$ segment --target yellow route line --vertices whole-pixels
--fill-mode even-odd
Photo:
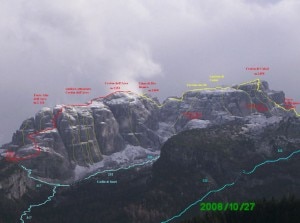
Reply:
[[[224,92],[222,95],[222,103],[221,101],[222,106],[228,113],[232,115],[232,114],[226,107],[224,101]]]
[[[133,128],[132,122],[131,120],[132,116],[132,112],[130,108],[130,106],[128,106],[128,110],[126,111],[127,115],[127,116],[129,119],[129,123],[131,131],[131,133],[132,133],[134,137],[137,141],[139,145],[140,147],[141,145],[140,140],[138,139],[135,133],[136,131],[134,133]],[[130,102],[129,103],[130,105]]]
[[[25,126],[21,129],[22,134],[22,138],[23,144],[22,146],[25,146],[25,139],[24,132],[25,130],[23,129],[27,128],[28,124],[28,121]]]
[[[223,90],[232,89],[241,90],[239,87],[245,85],[249,84],[256,83],[257,86],[256,91],[260,92],[264,92],[261,89],[261,80],[259,79],[255,79],[255,80],[244,82],[238,85],[237,88],[229,87],[216,87],[204,88],[194,89],[184,92],[181,97],[177,98],[169,98],[166,100],[171,100],[180,101],[180,102],[184,100],[184,96],[189,92],[199,91],[212,90],[210,91],[219,90]],[[263,95],[277,107],[282,109],[286,111],[292,111],[297,115],[295,116],[300,116],[300,115],[296,110],[295,108],[287,109],[280,105],[275,102],[271,99],[264,93]],[[152,102],[159,108],[163,107],[167,103],[164,103],[160,105],[152,99],[150,98],[145,94],[136,94]],[[249,95],[246,91],[242,90],[243,92],[244,92]]]
[[[285,111],[290,112],[288,111],[293,111],[298,118],[300,115],[296,110],[295,108],[286,109],[286,108],[278,104],[267,96],[260,88],[261,84],[261,80],[259,79],[254,80],[257,81],[257,91],[262,92],[263,92],[263,94],[266,98],[268,100],[272,103],[277,107]]]
[[[71,128],[72,141],[71,139],[72,145],[72,149],[73,157],[74,161],[78,162],[75,155],[74,150],[74,140],[75,138],[73,133],[73,129],[71,127],[70,130]],[[70,126],[73,126],[73,123],[70,119],[67,112],[66,113],[67,120]]]
[[[199,88],[190,90],[183,93],[181,97],[177,98],[173,98],[171,97],[166,99],[168,100],[172,100],[182,102],[184,99],[185,95],[189,92],[202,91],[206,91],[206,90],[210,91],[221,90],[236,89],[232,87],[224,87],[216,86],[218,87],[203,88]],[[150,101],[151,101],[159,108],[163,107],[167,103],[164,103],[160,105],[152,99],[150,98],[145,94],[136,94],[139,96],[145,98]],[[245,84],[253,82],[254,81],[249,81],[251,82],[246,82],[239,85],[245,85]],[[239,90],[238,87],[237,90]]]
[[[182,93],[181,97],[171,97],[166,99],[165,101],[172,100],[182,102],[188,92],[192,92],[211,91],[219,90],[223,91],[224,90],[233,89],[240,90],[247,94],[251,102],[252,102],[251,96],[246,91],[239,89],[241,86],[249,84],[256,84],[255,96],[262,104],[267,105],[257,97],[257,92],[260,92],[262,95],[264,97],[274,105],[274,106],[287,112],[293,112],[298,118],[300,115],[295,108],[291,108],[287,109],[283,106],[280,105],[271,99],[266,93],[261,90],[261,86],[262,84],[260,79],[255,79],[255,80],[244,82],[240,84],[236,87],[222,87],[216,86],[218,87],[201,88],[193,89]],[[85,162],[87,163],[87,156],[89,159],[93,163],[90,152],[92,151],[88,143],[90,139],[90,135],[86,129],[88,140],[85,150],[86,150]],[[154,104],[159,108],[161,108],[166,105],[167,102],[163,103],[164,104],[159,104],[151,98],[150,98],[145,94],[135,94],[140,97],[152,102]],[[78,162],[75,155],[74,142],[75,138],[73,133],[73,129],[71,127],[71,132],[72,138],[71,142],[72,144],[73,158],[75,162]],[[28,121],[25,126],[21,129],[22,135],[23,147],[25,144],[25,137],[24,132],[28,125]],[[73,126],[73,122],[71,121],[67,111],[64,109],[66,113],[67,119],[70,126]],[[130,127],[133,134],[137,141],[141,144],[133,131],[133,127],[130,119]],[[132,112],[129,106],[126,112],[128,117],[132,115]],[[230,113],[226,107],[224,107],[224,92],[222,98],[223,107]],[[44,118],[44,114],[40,120],[40,130],[42,127],[42,121]],[[94,122],[92,127],[95,137],[96,137]],[[189,106],[188,111],[191,110],[195,102]],[[84,150],[81,144],[81,140],[79,137],[79,141],[81,150]],[[177,118],[173,126],[174,127],[178,120],[181,114]],[[100,146],[98,142],[97,143],[99,148],[100,154],[101,154]],[[80,131],[81,130],[77,129],[79,132],[78,136],[80,137]],[[94,139],[93,141],[93,147],[94,145]],[[252,94],[253,89],[251,89]],[[71,108],[73,107],[75,106],[71,106]],[[78,112],[77,117],[78,119]],[[252,107],[251,110],[252,113]]]
[[[87,144],[89,148],[90,152],[91,150],[91,149],[89,145],[89,140],[91,140],[91,139],[88,129],[85,130],[88,137]],[[97,155],[99,159],[101,159],[100,154],[98,152],[94,151],[96,155]],[[92,140],[93,148],[95,148],[94,139],[93,137]],[[92,122],[92,127],[93,131],[94,131],[93,127],[94,129],[94,122]],[[99,151],[101,152],[100,149]],[[94,161],[93,162],[94,164]]]
[[[39,125],[39,131],[43,130],[42,127],[42,121],[45,117],[45,115],[43,114],[40,120]],[[46,111],[48,112],[44,112],[47,114],[47,113],[51,116],[49,117],[54,116],[51,111]]]
[[[94,162],[91,155],[91,149],[89,145],[89,138],[90,140],[89,134],[87,128],[85,130],[87,136],[87,140],[86,149],[89,159],[91,162],[92,165]],[[82,124],[88,126],[85,124],[86,122],[86,120],[83,115],[83,122],[85,122]]]
[[[79,125],[76,125],[76,127],[78,135],[78,139],[82,154],[84,155],[84,157],[86,165],[88,165],[88,160],[87,162],[88,156],[87,152],[86,154],[83,152],[83,148],[81,142],[81,132],[79,127],[77,127],[81,125],[78,113],[77,111],[76,114],[78,122]],[[86,150],[84,151],[88,152]]]
[[[237,89],[239,90],[241,89],[239,89],[240,87],[240,86],[248,84],[255,82],[256,82],[257,87],[255,93],[255,98],[260,101],[260,102],[264,104],[261,100],[259,100],[256,96],[257,91],[261,92],[260,87],[260,79],[255,79],[255,80],[243,83],[238,85]],[[243,92],[247,94],[250,100],[251,104],[253,103],[252,99],[250,95],[253,91],[253,90],[252,88],[250,94],[247,92],[242,90]],[[254,107],[253,109],[251,105],[251,113],[252,113],[254,109],[257,111],[256,107],[255,109]]]

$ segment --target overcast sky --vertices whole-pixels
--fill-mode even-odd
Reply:
[[[13,132],[20,127],[23,120],[35,114],[42,106],[33,104],[33,93],[45,93],[50,94],[45,106],[52,107],[56,104],[82,102],[94,97],[106,94],[108,91],[104,81],[129,81],[128,90],[138,91],[136,82],[147,80],[156,81],[160,90],[158,95],[161,99],[171,95],[178,95],[187,90],[186,83],[200,82],[210,84],[209,75],[222,74],[226,77],[217,84],[232,84],[257,78],[244,67],[259,66],[271,67],[262,79],[268,80],[271,88],[285,91],[287,96],[300,101],[299,87],[300,77],[300,0],[161,0],[157,1],[153,0],[71,0],[0,0],[0,95],[1,107],[0,144],[10,141]],[[86,97],[67,95],[63,92],[66,87],[92,87],[92,93]]]

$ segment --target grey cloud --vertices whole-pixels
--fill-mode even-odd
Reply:
[[[2,117],[0,131],[3,143],[10,140],[12,132],[16,130],[24,119],[33,115],[41,106],[32,105],[32,94],[44,92],[50,95],[46,105],[53,108],[54,104],[84,102],[90,98],[106,94],[107,90],[103,83],[108,80],[125,80],[131,83],[129,90],[138,91],[136,82],[143,80],[151,80],[159,82],[160,92],[159,97],[162,99],[169,95],[179,95],[186,90],[186,82],[205,82],[209,84],[208,76],[214,73],[225,74],[225,79],[218,84],[232,84],[257,78],[244,70],[246,66],[270,66],[270,71],[263,78],[270,82],[271,87],[285,90],[288,96],[300,101],[297,82],[299,82],[300,34],[298,27],[300,18],[299,12],[300,6],[298,1],[291,0],[255,2],[246,0],[228,0],[194,1],[190,0],[142,1],[133,0],[123,1],[82,1],[44,0],[46,1],[2,0],[0,4],[0,73],[1,81],[0,96]],[[69,86],[93,88],[92,95],[84,97],[72,97],[64,94],[64,88]]]

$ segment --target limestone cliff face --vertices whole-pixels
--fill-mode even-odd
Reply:
[[[96,136],[94,129],[94,118],[91,109],[83,107],[65,107],[59,116],[57,122],[58,130],[62,138],[68,154],[69,160],[74,163],[81,165],[86,165],[91,163],[97,162],[101,160],[101,153]]]
[[[138,145],[147,148],[154,148],[158,149],[160,145],[159,142],[159,136],[155,132],[158,128],[158,115],[159,105],[152,101],[148,99],[141,97],[137,97],[131,94],[118,93],[104,99],[104,103],[109,107],[113,114],[119,124],[119,131],[123,139],[128,143],[134,145]]]
[[[108,155],[114,153],[114,152],[122,150],[125,146],[124,141],[120,133],[119,132],[119,125],[114,116],[112,112],[108,107],[103,105],[103,107],[102,108],[96,107],[92,109],[94,120],[94,127],[97,141],[99,146],[99,150],[103,154]]]
[[[221,89],[191,91],[186,93],[180,98],[168,98],[161,105],[157,100],[147,97],[128,92],[117,92],[106,97],[97,99],[86,105],[65,105],[57,106],[53,109],[44,108],[34,116],[24,121],[19,129],[14,134],[11,142],[5,149],[15,152],[18,157],[27,157],[35,153],[40,147],[40,154],[31,159],[22,159],[21,164],[32,170],[36,176],[49,179],[62,180],[70,178],[74,175],[75,165],[85,167],[96,164],[102,160],[104,156],[109,156],[117,152],[123,151],[128,145],[141,147],[145,149],[159,150],[161,146],[168,138],[185,130],[223,124],[234,120],[250,118],[253,113],[260,113],[266,117],[287,116],[286,112],[276,106],[284,104],[284,92],[270,90],[267,82],[261,81]],[[189,117],[195,113],[195,117]]]

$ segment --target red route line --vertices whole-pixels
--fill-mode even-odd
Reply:
[[[88,103],[82,104],[77,104],[63,105],[54,116],[51,121],[53,126],[52,128],[47,128],[43,130],[29,134],[28,134],[27,138],[32,141],[34,145],[34,149],[36,149],[36,152],[33,154],[21,157],[17,156],[16,156],[15,152],[11,151],[6,151],[5,156],[6,161],[11,162],[17,162],[30,159],[37,157],[41,154],[41,148],[39,147],[38,146],[36,141],[34,137],[39,134],[43,133],[47,131],[50,131],[54,129],[57,129],[57,125],[56,122],[58,118],[62,113],[64,109],[64,108],[72,106],[71,107],[77,106],[75,107],[83,107],[91,105],[95,100],[102,99],[106,98],[116,93],[133,93],[130,91],[115,91],[105,96],[101,96],[90,100]]]

